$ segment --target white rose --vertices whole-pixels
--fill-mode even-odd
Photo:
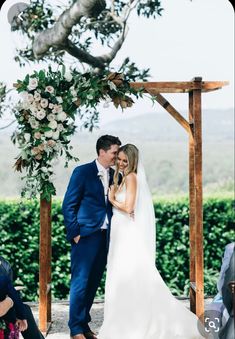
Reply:
[[[48,121],[52,121],[55,120],[55,115],[52,113],[51,113],[47,115],[47,119]]]
[[[35,90],[34,97],[35,101],[40,101],[41,97],[40,93],[39,93],[36,91]]]
[[[52,112],[53,113],[58,113],[62,111],[62,106],[60,105],[55,104],[53,109]]]
[[[50,103],[49,104],[49,108],[52,109],[54,108],[54,104]]]
[[[54,92],[54,88],[51,86],[46,86],[45,91],[46,92],[53,93]]]
[[[27,96],[27,100],[30,104],[31,103],[34,101],[34,97],[33,94],[29,93]]]
[[[30,141],[30,137],[31,137],[30,133],[25,133],[24,136],[24,140],[25,138],[26,142],[29,142]]]
[[[34,119],[36,118],[32,117],[29,119],[29,122],[31,126],[31,128],[35,129],[39,127],[39,122]]]
[[[37,88],[38,84],[38,80],[35,78],[30,78],[29,81],[29,85],[26,87],[30,90],[33,90]]]
[[[48,100],[44,98],[42,100],[41,98],[40,104],[42,108],[46,108],[48,105]]]
[[[50,121],[50,124],[49,122],[48,127],[50,127],[52,129],[56,129],[57,127],[57,123],[54,119],[53,121]]]
[[[53,140],[51,139],[47,141],[47,146],[50,148],[52,148],[56,146],[56,142]]]
[[[24,91],[20,93],[20,97],[24,99],[25,100],[27,100],[27,97],[29,93],[26,91]]]
[[[72,77],[73,79],[72,74],[70,71],[66,71],[64,75],[64,77],[68,82],[72,81]]]
[[[58,121],[62,121],[62,122],[66,120],[67,118],[67,114],[64,112],[62,112],[57,115],[57,119]]]
[[[39,109],[36,115],[37,119],[40,120],[44,119],[46,115],[45,110],[43,109],[40,110]]]
[[[59,139],[59,133],[60,133],[57,129],[53,134],[52,138],[55,140]]]
[[[40,132],[35,132],[34,135],[35,140],[36,139],[40,139],[42,135],[41,134]]]
[[[28,101],[23,101],[21,107],[19,107],[26,110],[29,109],[31,105],[30,104]]]
[[[53,133],[53,131],[47,131],[44,133],[45,137],[50,138],[52,137]]]
[[[64,128],[62,124],[58,124],[57,129],[57,130],[61,132],[62,130],[63,132]]]
[[[32,115],[35,116],[37,115],[38,110],[34,105],[30,105],[29,107],[29,111],[30,110]]]
[[[58,103],[61,104],[63,101],[62,97],[58,96],[56,98]]]

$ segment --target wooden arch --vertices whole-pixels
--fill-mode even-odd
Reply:
[[[201,102],[201,97],[202,93],[213,91],[221,88],[229,83],[226,81],[202,81],[202,77],[195,77],[192,81],[184,82],[139,82],[131,83],[131,87],[138,89],[143,88],[145,92],[151,94],[154,98],[187,132],[189,137],[189,201],[190,213],[189,217],[190,235],[190,308],[198,317],[202,315],[204,311],[204,300],[203,249],[203,201],[202,178],[202,126],[201,115],[202,111]],[[51,203],[41,199],[40,206],[40,254],[39,258],[40,262],[39,281],[39,327],[43,333],[47,333],[49,327],[51,322],[51,223]],[[188,93],[189,97],[188,112],[188,121],[163,97],[161,93]]]

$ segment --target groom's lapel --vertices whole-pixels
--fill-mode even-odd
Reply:
[[[90,164],[92,164],[92,169],[95,180],[95,182],[98,188],[99,188],[100,194],[100,198],[105,205],[105,203],[104,188],[100,177],[98,175],[98,167],[97,169],[96,161],[94,161]]]

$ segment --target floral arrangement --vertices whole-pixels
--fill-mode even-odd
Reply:
[[[89,73],[80,74],[75,70],[67,72],[64,67],[59,71],[54,71],[49,67],[48,71],[41,70],[30,75],[29,74],[22,80],[18,80],[15,86],[20,96],[15,115],[19,126],[12,136],[12,141],[18,144],[20,151],[14,166],[16,170],[22,172],[22,168],[26,170],[26,176],[22,178],[27,180],[22,192],[22,196],[30,198],[34,197],[39,193],[43,199],[50,200],[51,195],[55,195],[56,191],[53,182],[53,171],[52,164],[54,160],[65,154],[65,168],[70,160],[78,161],[78,158],[71,155],[70,140],[75,131],[76,127],[74,122],[76,113],[78,113],[81,120],[85,118],[84,127],[92,130],[98,118],[98,113],[96,107],[101,100],[105,100],[106,107],[112,101],[116,107],[126,108],[132,106],[133,102],[132,98],[125,93],[133,94],[137,97],[140,92],[130,88],[129,84],[121,73],[113,73],[98,75],[92,75]]]
[[[7,323],[2,319],[0,319],[0,339],[3,339],[7,337],[9,339],[19,339],[19,331],[17,327],[12,323]]]

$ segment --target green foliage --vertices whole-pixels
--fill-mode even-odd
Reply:
[[[156,240],[156,264],[163,278],[173,291],[180,294],[187,290],[186,282],[189,275],[189,211],[187,198],[173,201],[161,201],[155,205],[157,242]],[[204,202],[203,210],[204,216],[204,254],[205,276],[205,294],[212,295],[216,293],[216,285],[214,276],[215,272],[219,272],[225,245],[234,240],[234,215],[233,211],[234,203],[233,199],[229,198],[207,198]]]
[[[1,201],[0,206],[0,254],[9,260],[13,267],[17,284],[22,283],[27,288],[22,292],[25,300],[37,300],[38,294],[38,279],[39,267],[38,263],[39,231],[39,207],[38,200],[24,202],[14,201]],[[170,201],[161,200],[155,204],[157,241],[156,242],[156,264],[163,278],[174,294],[187,294],[189,283],[189,244],[188,203],[187,199],[174,200]],[[206,198],[204,204],[204,239],[205,277],[205,294],[210,295],[216,294],[216,284],[225,246],[234,239],[234,216],[233,212],[234,202],[233,198]],[[70,245],[66,240],[61,209],[61,200],[53,201],[52,212],[52,285],[53,299],[63,299],[68,297],[70,276]],[[101,297],[104,293],[105,274],[97,293],[97,297]]]

